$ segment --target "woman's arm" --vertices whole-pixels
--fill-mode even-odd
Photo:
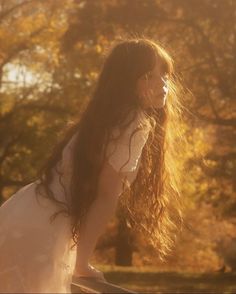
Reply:
[[[132,138],[131,143],[130,158],[129,155],[129,143],[131,135],[140,123],[140,118],[137,118],[137,120],[133,121],[130,125],[124,132],[120,139],[114,143],[108,145],[106,161],[105,162],[100,175],[98,186],[98,194],[95,200],[90,207],[84,223],[81,228],[79,242],[77,246],[77,257],[75,269],[86,267],[90,257],[95,248],[98,237],[102,234],[105,229],[108,222],[114,214],[116,209],[117,203],[119,196],[123,191],[123,180],[125,176],[131,185],[137,174],[140,159],[143,147],[148,137],[149,131],[149,127],[144,128],[136,132]],[[129,162],[125,166],[125,168],[119,169],[129,160]],[[109,153],[112,149],[112,154]],[[113,148],[113,147],[115,147],[115,152]]]
[[[98,196],[92,204],[87,214],[86,219],[84,223],[81,227],[80,235],[79,240],[77,247],[77,256],[75,270],[74,274],[82,268],[86,268],[88,265],[89,259],[93,252],[95,248],[98,237],[103,233],[109,220],[110,220],[115,213],[117,202],[119,196],[122,191],[122,175],[117,172],[109,163],[110,162],[106,161],[105,162],[100,175],[98,187]]]

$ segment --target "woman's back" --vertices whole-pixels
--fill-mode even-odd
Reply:
[[[51,200],[40,196],[36,199],[35,188],[37,180],[20,189],[9,198],[0,208],[0,284],[0,292],[50,292],[54,291],[59,292],[66,292],[70,291],[70,285],[75,264],[76,256],[75,249],[69,250],[72,243],[71,234],[71,221],[70,217],[63,214],[58,215],[51,224],[49,221],[50,216],[60,208]],[[140,131],[135,135],[131,141],[131,154],[129,162],[122,171],[119,171],[120,167],[129,159],[129,139],[132,132],[140,123],[140,119],[144,117],[139,114],[133,122],[126,129],[118,140],[109,142],[107,147],[106,160],[100,178],[100,187],[107,193],[115,193],[120,194],[122,191],[121,181],[125,175],[131,183],[135,179],[138,169],[140,161],[139,161],[142,150],[148,135],[148,129]],[[61,159],[53,170],[53,179],[50,187],[57,199],[64,202],[70,201],[69,194],[70,181],[72,173],[73,163],[73,155],[75,142],[78,132],[76,132],[65,146],[63,150]],[[117,135],[117,128],[114,128],[113,135]]]
[[[0,208],[0,293],[21,292],[39,292],[43,293],[56,292],[69,293],[76,256],[76,249],[70,250],[71,242],[71,223],[69,217],[61,213],[51,224],[49,220],[51,215],[57,211],[59,207],[55,203],[48,199],[40,196],[36,199],[35,187],[37,180],[21,188],[8,199]],[[63,157],[59,164],[63,170],[63,180],[67,188],[69,175],[71,171],[71,148],[73,144],[74,136],[67,145],[63,152]],[[63,188],[60,183],[59,174],[54,172],[53,180],[50,186],[58,200],[65,201],[66,199]]]

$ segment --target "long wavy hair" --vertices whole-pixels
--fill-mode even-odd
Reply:
[[[152,127],[147,141],[142,152],[140,166],[136,178],[131,185],[123,181],[123,192],[119,199],[128,226],[143,233],[147,237],[147,241],[158,250],[159,256],[162,261],[173,248],[177,234],[183,226],[183,206],[180,188],[181,163],[178,155],[184,142],[181,128],[183,116],[183,108],[181,103],[180,84],[174,70],[174,63],[172,58],[158,42],[146,37],[139,38],[133,37],[114,41],[113,45],[105,51],[103,66],[99,75],[90,100],[82,116],[66,127],[61,140],[55,145],[51,154],[38,174],[40,180],[37,187],[37,192],[40,186],[45,188],[46,193],[42,195],[58,203],[62,209],[53,215],[54,220],[59,213],[65,212],[72,220],[71,227],[74,246],[78,243],[81,224],[90,206],[97,196],[99,175],[106,158],[106,147],[111,137],[112,130],[118,126],[123,131],[131,122],[124,124],[127,117],[133,112],[132,122],[141,106],[140,99],[136,92],[137,80],[143,76],[148,76],[149,72],[153,70],[158,58],[163,76],[168,75],[168,92],[165,105],[161,108],[155,108],[151,107],[145,110]],[[70,139],[77,132],[74,146],[70,187],[70,201],[66,204],[55,198],[49,186],[53,178],[52,170],[61,159],[63,149]]]

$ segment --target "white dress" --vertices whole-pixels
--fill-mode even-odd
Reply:
[[[72,249],[69,248],[73,244],[72,240],[70,218],[63,214],[59,214],[51,224],[48,218],[59,208],[56,204],[45,198],[39,198],[39,203],[35,196],[35,181],[21,188],[0,206],[0,293],[71,293],[71,287],[72,277],[76,259],[76,246]],[[128,141],[131,133],[145,116],[141,110],[135,121],[131,123],[116,143],[109,142],[107,152],[108,160],[115,170],[119,172],[120,168],[126,162],[129,157]],[[131,157],[127,165],[123,167],[122,171],[130,172],[130,181],[134,180],[136,176],[140,162],[140,156],[144,145],[148,137],[149,128],[144,128],[140,131],[138,131],[132,139]],[[63,173],[63,183],[67,186],[70,178],[71,170],[71,157],[76,133],[64,148],[62,159],[57,166]],[[51,187],[57,199],[66,202],[65,192],[59,181],[58,173],[54,173],[53,181]],[[114,129],[114,137],[119,133],[119,129]],[[115,150],[111,156],[109,153]]]

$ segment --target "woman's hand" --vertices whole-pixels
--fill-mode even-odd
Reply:
[[[105,277],[104,276],[103,272],[100,271],[91,265],[89,264],[85,266],[77,266],[74,271],[74,276],[79,277],[92,277],[98,279],[102,279],[100,280],[106,281]]]
[[[99,236],[105,231],[107,223],[113,217],[115,213],[120,190],[121,190],[121,181],[117,172],[107,163],[105,163],[100,175],[98,186],[98,191],[97,196],[91,205],[88,210],[85,218],[83,222],[80,227],[80,232],[79,241],[77,245],[77,253],[74,274],[79,277],[86,276],[97,278],[105,281],[104,274],[89,264],[89,260],[95,248],[96,243]]]

